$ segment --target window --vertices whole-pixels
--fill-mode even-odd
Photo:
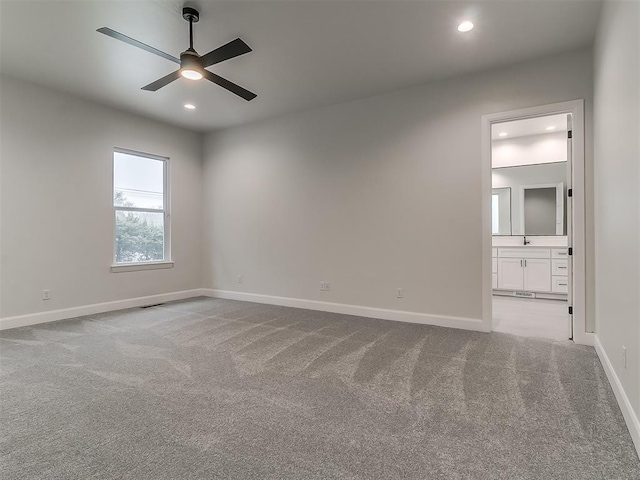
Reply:
[[[498,194],[492,194],[492,235],[500,235],[500,220],[499,203],[500,198]]]
[[[114,242],[114,266],[150,264],[170,261],[169,238],[168,158],[159,157],[115,148],[113,158],[113,196],[115,235]]]

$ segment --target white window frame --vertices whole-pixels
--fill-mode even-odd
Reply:
[[[110,270],[115,273],[142,270],[172,268],[174,263],[171,259],[171,235],[170,212],[169,169],[169,157],[166,157],[124,148],[114,147],[111,162],[112,170],[111,199],[113,210],[113,229],[112,242],[113,246],[112,263]],[[125,154],[164,162],[163,163],[163,209],[115,206],[113,201],[115,190],[115,153]],[[116,263],[116,217],[118,211],[160,213],[164,213],[164,248],[163,255],[164,259],[160,261],[142,262]]]

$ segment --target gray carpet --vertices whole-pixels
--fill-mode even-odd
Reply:
[[[6,331],[0,334],[1,382],[1,479],[288,479],[599,479],[640,479],[640,465],[617,403],[593,348],[495,333],[487,334],[233,301],[201,298],[144,309],[132,309]]]

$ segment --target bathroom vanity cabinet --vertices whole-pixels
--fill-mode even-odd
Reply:
[[[503,247],[493,248],[493,288],[499,290],[525,293],[568,294],[568,253],[567,248],[553,248],[531,247]]]

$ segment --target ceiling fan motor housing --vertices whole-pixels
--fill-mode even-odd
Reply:
[[[194,70],[198,71],[203,70],[200,61],[200,57],[195,50],[190,49],[185,51],[180,54],[180,65],[181,69]]]

